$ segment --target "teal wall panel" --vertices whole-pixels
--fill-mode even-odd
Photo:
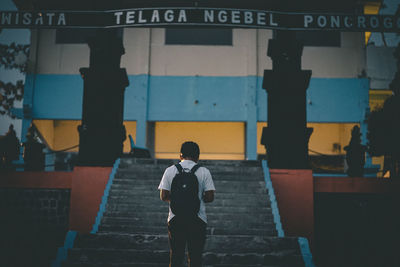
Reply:
[[[185,121],[246,121],[247,110],[246,106],[247,102],[248,81],[249,77],[187,77],[156,76],[151,78],[151,84],[149,96],[149,115],[148,119],[154,121],[166,121],[170,120]]]
[[[267,121],[267,95],[264,89],[260,88],[262,81],[262,77],[238,77],[162,76],[132,75],[129,78],[130,83],[125,92],[124,120],[175,121],[246,121],[250,120]],[[365,111],[368,107],[368,94],[369,84],[367,79],[342,79],[312,78],[307,93],[307,117],[309,122],[359,122],[363,120]],[[34,78],[27,74],[27,80],[34,81],[32,87],[33,118],[38,119],[80,119],[82,111],[83,81],[79,75],[45,75],[41,74]]]
[[[33,109],[32,111],[34,119],[66,119],[77,120],[81,119],[82,111],[83,89],[83,80],[80,75],[36,75],[28,74],[27,79],[33,80],[33,84],[31,87],[33,91],[32,97]]]
[[[325,122],[329,123],[340,122],[360,122],[364,120],[365,112],[369,105],[369,83],[368,79],[362,78],[312,78],[308,89],[307,90],[307,122]],[[264,89],[258,88],[257,95],[258,121],[267,121],[267,94]],[[260,81],[259,84],[262,84],[262,77],[259,77]]]
[[[366,110],[369,106],[369,80],[365,78],[355,79],[324,79],[319,78],[315,79],[311,79],[310,85],[307,91],[307,120],[310,122],[360,122],[364,120]]]

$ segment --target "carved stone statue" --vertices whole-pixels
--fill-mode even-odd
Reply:
[[[366,146],[361,144],[361,135],[359,126],[354,126],[352,130],[352,134],[350,142],[348,146],[344,147],[344,149],[346,152],[346,161],[348,165],[347,174],[351,177],[363,177],[364,172],[365,156]]]

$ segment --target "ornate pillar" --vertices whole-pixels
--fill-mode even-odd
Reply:
[[[268,163],[270,168],[293,169],[302,169],[309,168],[308,159],[308,141],[313,129],[306,126],[307,121],[306,114],[306,91],[308,87],[311,76],[311,70],[301,70],[301,59],[303,47],[301,43],[297,40],[295,31],[288,31],[278,30],[274,32],[274,38],[269,40],[268,51],[267,55],[273,60],[273,70],[264,70],[263,84],[263,88],[266,89],[268,96],[268,126],[263,128],[261,143],[266,147]]]
[[[123,149],[123,142],[126,138],[125,129],[123,123],[124,95],[125,89],[129,84],[126,70],[120,67],[121,56],[125,53],[123,46],[121,34],[121,30],[111,29],[102,29],[97,31],[96,35],[88,41],[90,49],[90,61],[89,68],[81,68],[80,72],[84,81],[84,89],[82,115],[82,123],[78,128],[80,139],[78,164],[86,166],[110,166],[114,163],[115,159],[122,155]]]

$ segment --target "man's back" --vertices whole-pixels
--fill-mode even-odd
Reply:
[[[210,173],[208,169],[204,167],[200,167],[194,172],[198,182],[198,199],[200,202],[200,207],[197,216],[186,217],[179,214],[177,216],[172,212],[170,204],[168,220],[168,229],[170,249],[170,267],[180,267],[182,266],[186,245],[187,245],[189,257],[188,258],[191,267],[200,267],[202,264],[202,254],[205,243],[206,237],[207,218],[206,213],[205,202],[213,202],[215,187]],[[195,143],[190,141],[182,144],[180,157],[181,159],[180,165],[184,172],[190,172],[197,163],[199,158],[200,152],[199,146]],[[177,166],[173,165],[166,169],[159,185],[160,195],[161,200],[169,202],[176,197],[171,195],[171,187],[174,179],[179,172]]]
[[[207,220],[205,202],[208,202],[207,199],[204,199],[204,194],[208,191],[214,191],[215,189],[214,185],[210,171],[206,168],[201,166],[195,173],[198,180],[199,188],[198,192],[198,196],[200,200],[200,208],[197,216],[207,224]],[[166,190],[171,191],[172,182],[174,178],[178,172],[178,170],[174,164],[166,169],[162,178],[159,188],[161,190]],[[184,160],[179,163],[182,167],[184,172],[189,172],[197,164],[191,160]],[[170,209],[169,211],[168,222],[175,216]]]

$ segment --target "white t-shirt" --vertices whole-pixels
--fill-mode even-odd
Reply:
[[[199,185],[199,191],[198,195],[200,200],[200,208],[198,213],[198,217],[207,223],[207,219],[205,205],[203,198],[203,194],[205,191],[216,190],[209,170],[205,167],[201,167],[194,173],[197,177]],[[166,169],[160,183],[158,189],[161,190],[161,189],[171,191],[171,187],[172,181],[175,176],[178,172],[177,168],[173,165]],[[184,160],[180,162],[180,164],[185,172],[189,172],[196,164],[196,163],[190,160]],[[175,215],[172,212],[170,208],[169,209],[168,223]]]

